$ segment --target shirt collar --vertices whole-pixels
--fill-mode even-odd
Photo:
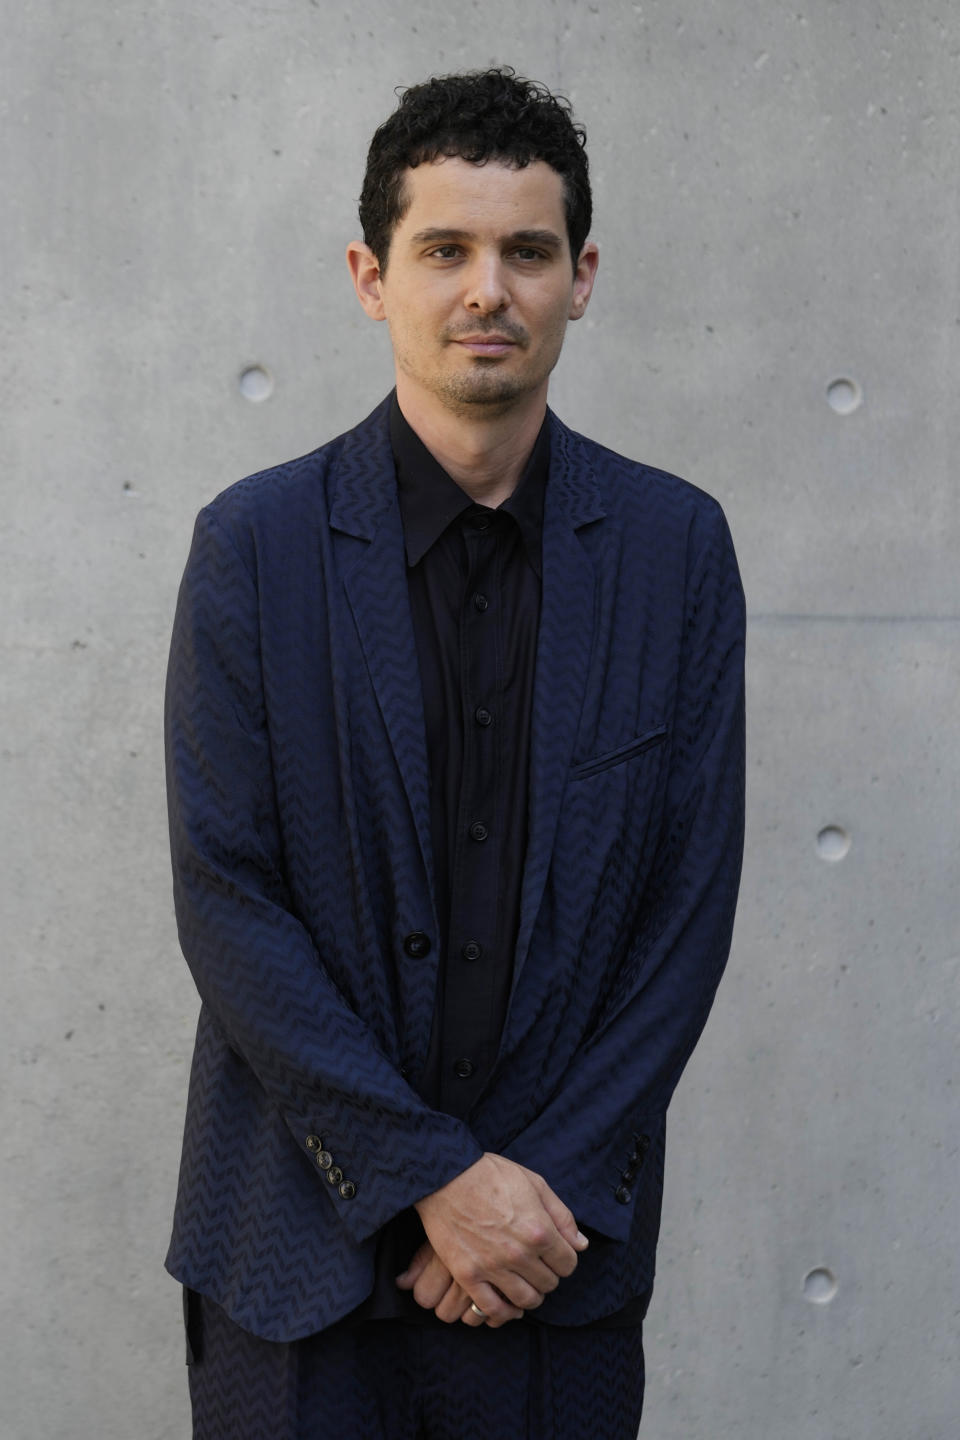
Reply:
[[[466,510],[483,510],[447,473],[423,443],[404,417],[394,392],[390,414],[390,437],[397,474],[398,492],[408,567],[416,565],[452,522]],[[517,487],[497,510],[512,516],[519,529],[532,567],[540,577],[544,497],[548,477],[550,448],[548,423],[545,417]]]

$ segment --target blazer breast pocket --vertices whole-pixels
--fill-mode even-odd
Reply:
[[[662,724],[638,736],[615,749],[603,753],[571,768],[570,777],[573,781],[585,779],[624,763],[663,743],[667,734],[667,726]]]

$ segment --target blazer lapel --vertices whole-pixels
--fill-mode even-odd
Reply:
[[[520,922],[512,985],[514,994],[524,965],[549,870],[560,809],[577,734],[596,623],[596,579],[594,567],[577,531],[604,516],[598,484],[575,436],[551,414],[551,457],[544,512],[541,611],[535,671],[531,739],[529,837],[522,890]]]
[[[402,524],[396,491],[395,471],[388,431],[389,397],[366,421],[345,436],[329,518],[332,528],[339,531],[337,549],[346,594],[357,627],[366,665],[409,803],[432,897],[434,892],[432,848],[430,834],[429,781],[424,718],[417,652],[409,603]]]

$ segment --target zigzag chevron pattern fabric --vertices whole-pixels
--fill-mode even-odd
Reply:
[[[256,1336],[288,1342],[333,1324],[369,1293],[377,1231],[388,1219],[492,1149],[540,1172],[593,1236],[590,1250],[537,1314],[546,1323],[578,1326],[614,1312],[652,1285],[662,1189],[666,1107],[705,1022],[729,949],[741,862],[744,788],[743,599],[730,536],[719,505],[692,485],[604,450],[549,416],[551,455],[544,517],[542,606],[533,705],[529,841],[511,999],[499,1054],[488,1083],[464,1121],[429,1108],[418,1092],[434,1007],[438,938],[432,888],[427,759],[386,401],[360,426],[308,455],[236,483],[200,512],[179,598],[168,673],[166,724],[174,892],[181,944],[202,999],[168,1269]],[[428,954],[408,955],[403,940],[415,931],[431,937]]]

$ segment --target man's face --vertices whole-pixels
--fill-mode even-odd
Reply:
[[[397,371],[398,395],[422,402],[436,401],[458,414],[501,413],[522,402],[545,400],[548,377],[560,354],[567,321],[584,313],[598,259],[595,245],[587,244],[574,269],[567,236],[561,176],[542,161],[517,170],[492,160],[479,166],[454,157],[408,169],[403,186],[409,207],[393,231],[386,274],[368,262],[366,293],[352,257],[351,264],[360,297],[368,313],[388,321]]]

